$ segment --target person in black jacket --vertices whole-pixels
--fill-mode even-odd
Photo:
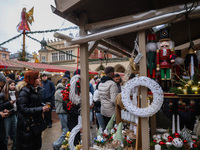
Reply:
[[[42,105],[42,100],[41,95],[42,89],[41,84],[41,80],[39,75],[39,71],[29,71],[25,73],[24,81],[20,81],[16,87],[19,92],[19,95],[17,103],[18,116],[17,133],[17,150],[36,150],[40,149],[42,144],[41,133],[38,135],[34,135],[32,131],[31,133],[30,127],[30,125],[29,121],[31,120],[42,119],[42,113],[45,112],[49,111],[49,107],[47,106]]]
[[[49,102],[51,103],[51,108],[52,108],[53,104],[55,100],[54,96],[55,92],[55,86],[53,82],[49,80],[48,79],[47,75],[45,74],[43,74],[42,77],[43,90],[42,95],[41,94],[44,103]],[[49,110],[49,111],[44,113],[44,118],[47,123],[49,128],[53,127],[52,126],[52,114],[51,116],[52,109]]]
[[[3,104],[3,99],[1,95],[0,96],[0,149],[3,150],[7,150],[6,144],[4,142],[6,134],[5,135],[5,130],[4,123],[3,119],[9,116],[9,112],[6,108],[11,106],[11,104],[9,103]],[[4,86],[6,82],[6,80],[5,76],[1,73],[0,74],[0,93],[1,91]]]

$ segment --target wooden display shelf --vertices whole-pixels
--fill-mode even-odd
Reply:
[[[200,99],[200,94],[190,94],[184,95],[186,94],[181,94],[177,95],[173,93],[164,93],[164,98],[175,98],[190,99]],[[148,96],[153,96],[152,92],[148,92]]]

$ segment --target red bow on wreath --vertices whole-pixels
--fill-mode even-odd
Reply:
[[[70,100],[67,104],[67,109],[69,110],[74,106]]]

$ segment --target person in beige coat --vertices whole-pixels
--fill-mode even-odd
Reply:
[[[113,80],[114,74],[114,68],[112,67],[106,67],[104,71],[106,75],[102,77],[98,88],[99,93],[98,93],[100,101],[101,101],[101,113],[104,119],[105,125],[106,126],[112,116],[115,112],[115,99],[118,93],[119,93],[117,85]]]

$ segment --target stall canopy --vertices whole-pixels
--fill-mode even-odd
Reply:
[[[4,60],[0,60],[0,69],[3,70],[21,70],[24,68],[20,66],[10,62]]]
[[[6,62],[1,60],[0,61],[0,69],[3,68],[8,69],[12,67],[12,70],[16,70],[19,69],[19,65],[20,67],[20,69],[23,70],[27,68],[27,69],[36,70],[44,71],[49,72],[54,72],[65,73],[65,71],[67,71],[74,72],[76,69],[76,67],[64,66],[48,65],[50,64],[37,63],[21,61],[15,60],[10,60]],[[99,75],[98,74],[98,72],[92,71],[90,69],[89,74]]]
[[[11,61],[11,62],[24,67],[28,69],[37,70],[45,71],[50,72],[63,72],[63,73],[69,69],[67,68],[66,68],[54,65],[51,65],[39,63],[28,62],[22,61],[13,60],[15,61]]]

